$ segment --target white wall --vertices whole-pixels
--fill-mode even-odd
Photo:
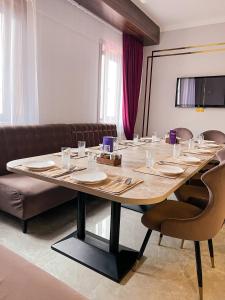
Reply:
[[[108,40],[116,43],[122,44],[121,33],[96,18],[73,4],[67,0],[37,0],[37,33],[38,77],[39,97],[40,123],[77,122],[97,122],[98,84],[99,44],[100,39]]]
[[[194,134],[197,134],[208,129],[217,129],[225,132],[225,108],[207,108],[204,113],[197,113],[195,109],[181,108],[175,108],[176,78],[184,76],[217,75],[225,75],[225,52],[216,52],[208,54],[201,54],[187,55],[159,58],[154,59],[150,113],[149,124],[149,134],[155,131],[161,135],[165,134],[169,129],[177,127],[186,127],[193,131]],[[141,97],[139,105],[138,117],[136,124],[136,131],[141,132],[142,124],[144,93],[144,88],[146,68],[146,56],[151,54],[152,49],[161,49],[203,44],[217,42],[225,42],[225,23],[216,25],[204,26],[190,29],[165,32],[161,34],[161,41],[159,46],[155,47],[145,47],[145,55]]]

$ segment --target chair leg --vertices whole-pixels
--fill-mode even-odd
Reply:
[[[196,268],[198,280],[199,294],[199,296],[200,300],[203,300],[203,289],[202,274],[202,270],[201,257],[200,242],[198,241],[196,241],[194,242],[195,246],[195,250],[196,264]]]
[[[163,239],[163,234],[161,232],[160,235],[158,243],[159,247],[161,245],[162,237]]]
[[[212,268],[215,268],[214,259],[214,255],[213,242],[211,238],[209,241],[208,239],[208,247],[210,255]]]
[[[180,248],[183,249],[184,247],[184,239],[183,241],[182,239]]]
[[[28,220],[21,220],[22,230],[23,233],[27,233],[27,226]]]
[[[143,255],[144,252],[150,237],[152,232],[152,230],[148,229],[148,230],[145,237],[141,247],[139,253],[137,257],[137,260],[140,260]]]

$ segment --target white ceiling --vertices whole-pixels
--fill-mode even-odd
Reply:
[[[199,26],[211,24],[221,23],[225,23],[225,0],[131,0],[141,9],[154,21],[159,25],[162,31],[166,31]]]

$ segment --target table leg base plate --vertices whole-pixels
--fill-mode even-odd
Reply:
[[[95,271],[119,283],[123,277],[129,272],[135,263],[137,258],[138,252],[120,245],[118,253],[109,252],[109,241],[94,234],[87,231],[84,241],[77,238],[77,232],[74,232],[60,241],[52,245],[52,249],[64,255],[69,258],[74,260]]]

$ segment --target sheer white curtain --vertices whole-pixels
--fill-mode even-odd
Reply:
[[[178,90],[180,90],[180,93],[178,93],[178,105],[180,105],[184,107],[194,107],[195,105],[195,79],[189,78],[182,78],[179,83]]]
[[[36,23],[35,0],[0,0],[0,81],[1,79],[0,86],[0,123],[11,124],[35,124],[39,122],[38,105],[37,78],[36,55]]]
[[[118,136],[121,137],[123,136],[122,111],[122,38],[121,41],[121,45],[116,45],[112,43],[108,42],[103,42],[100,44],[101,68],[101,87],[100,100],[99,121],[105,123],[113,123],[117,125]]]

